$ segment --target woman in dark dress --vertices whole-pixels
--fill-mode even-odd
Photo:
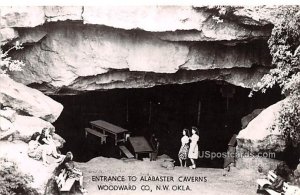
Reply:
[[[184,163],[184,167],[186,167],[186,162],[188,157],[189,147],[189,131],[188,129],[184,129],[182,132],[183,135],[181,139],[181,145],[178,155],[179,161],[182,168],[183,165],[183,161]]]

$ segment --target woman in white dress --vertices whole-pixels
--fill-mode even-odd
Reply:
[[[196,167],[195,163],[195,159],[198,159],[199,154],[198,147],[198,143],[197,143],[199,139],[199,132],[197,128],[196,127],[192,127],[192,136],[190,138],[191,141],[189,150],[188,154],[188,158],[190,158],[192,165],[190,167],[191,169],[195,169]]]
[[[179,151],[178,156],[180,163],[181,168],[183,165],[183,160],[184,162],[184,167],[186,167],[186,161],[188,157],[189,145],[189,131],[188,129],[184,129],[182,133],[183,135],[181,139],[181,147]]]

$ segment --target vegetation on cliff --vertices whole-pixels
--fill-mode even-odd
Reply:
[[[1,44],[0,47],[0,76],[8,76],[9,74],[9,72],[16,71],[21,71],[22,69],[25,65],[22,61],[13,59],[9,56],[9,52],[12,50],[18,50],[23,48],[21,44],[18,42],[16,42],[16,44],[7,50],[3,52]]]
[[[258,86],[261,91],[265,92],[267,88],[271,88],[276,85],[280,86],[282,93],[288,97],[288,101],[285,102],[280,112],[279,116],[273,125],[272,129],[278,128],[282,133],[288,142],[293,144],[296,148],[300,143],[300,72],[300,14],[299,9],[295,8],[291,9],[285,11],[284,19],[273,27],[272,33],[268,42],[269,47],[272,58],[272,63],[274,67],[269,73],[264,76]]]
[[[17,170],[17,167],[15,163],[7,160],[1,157],[0,162],[0,194],[4,195],[27,194],[33,195],[38,193],[35,190],[28,186],[29,183],[33,181],[33,178],[30,176],[22,173]]]

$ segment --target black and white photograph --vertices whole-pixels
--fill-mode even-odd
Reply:
[[[300,5],[233,5],[185,4],[91,5],[10,5],[0,5],[0,160],[0,195],[163,195],[248,195],[261,194],[284,195],[300,195]]]

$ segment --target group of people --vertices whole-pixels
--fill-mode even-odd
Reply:
[[[60,155],[57,150],[57,146],[54,141],[52,136],[53,134],[53,130],[52,132],[50,128],[44,128],[41,133],[37,132],[34,133],[31,137],[31,139],[28,144],[28,156],[37,160],[42,160],[42,161],[44,165],[48,165],[49,164],[47,161],[47,156],[52,156],[56,159],[55,162],[61,162],[63,159],[64,155]]]
[[[37,132],[36,132],[32,135],[30,140],[28,144],[28,156],[34,159],[38,160],[42,160],[43,164],[45,166],[49,164],[47,161],[47,156],[51,156],[55,158],[55,163],[60,163],[59,170],[65,169],[67,172],[68,178],[75,178],[78,182],[79,180],[79,190],[83,193],[87,193],[87,192],[83,187],[83,175],[81,171],[75,167],[74,161],[73,160],[73,156],[72,152],[67,152],[66,155],[62,155],[58,153],[57,146],[54,141],[53,138],[53,131],[49,128],[44,128],[41,133]]]
[[[198,159],[199,156],[198,143],[197,143],[199,139],[199,130],[195,127],[193,126],[191,129],[191,133],[192,135],[190,137],[190,132],[188,129],[184,129],[182,132],[183,135],[181,139],[181,146],[178,155],[180,165],[186,167],[187,161],[189,158],[190,160],[192,165],[188,167],[192,168],[190,169],[195,169],[196,167],[195,160]]]

